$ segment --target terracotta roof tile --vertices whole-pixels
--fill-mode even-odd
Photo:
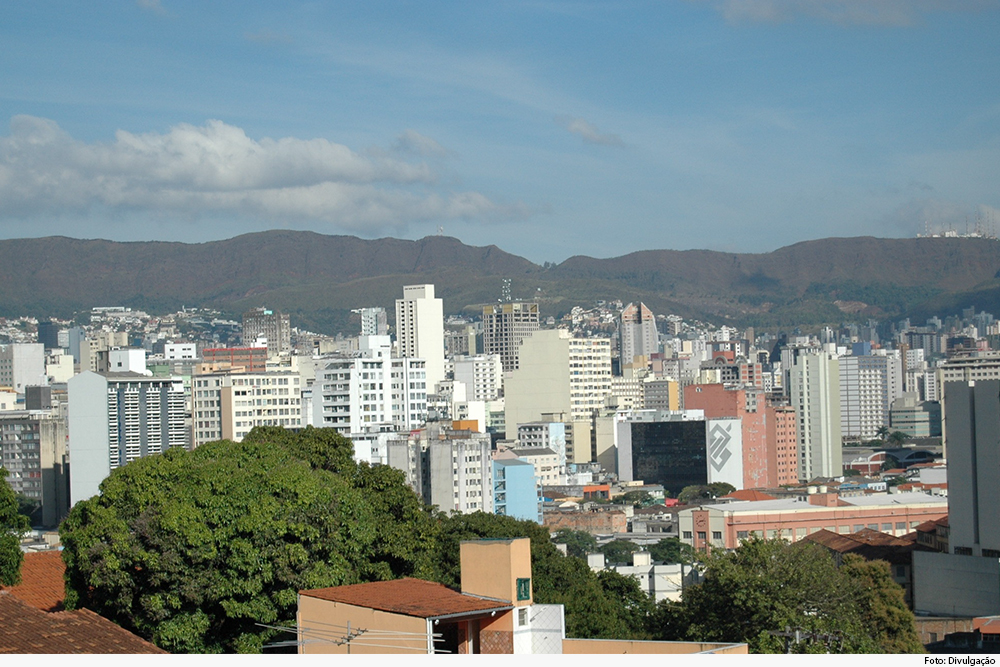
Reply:
[[[60,551],[28,552],[23,559],[21,571],[21,584],[3,589],[20,600],[43,611],[57,611],[63,608],[65,585],[64,581],[65,565]]]
[[[0,653],[31,654],[161,654],[163,650],[96,614],[86,609],[48,613],[35,608],[18,599],[12,594],[0,591],[0,627],[4,628],[0,635]]]
[[[455,614],[506,609],[512,607],[510,602],[488,599],[456,592],[441,584],[412,578],[405,578],[397,580],[300,591],[300,595],[411,616],[426,618]]]
[[[747,490],[737,490],[723,497],[747,501],[774,500],[776,497],[760,491],[751,489]]]

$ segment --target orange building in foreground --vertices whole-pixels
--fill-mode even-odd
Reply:
[[[566,639],[563,606],[535,604],[532,593],[530,542],[529,538],[469,541],[461,544],[461,591],[454,591],[440,584],[416,579],[406,579],[300,591],[297,617],[299,654],[411,654],[448,653],[471,654],[655,653],[671,654],[712,652],[747,653],[746,644],[716,644],[689,642],[648,642]]]

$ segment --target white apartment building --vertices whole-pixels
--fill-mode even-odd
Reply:
[[[870,440],[876,438],[880,427],[889,427],[889,412],[891,403],[903,394],[901,360],[895,355],[852,355],[839,357],[839,383],[841,426],[842,437]]]
[[[464,383],[467,389],[466,400],[485,401],[493,401],[503,396],[503,372],[500,354],[495,354],[470,356],[458,356],[446,362],[452,369],[454,381]]]
[[[299,428],[303,426],[301,394],[301,379],[298,373],[292,372],[272,373],[215,373],[193,376],[192,381],[193,418],[194,446],[221,439],[240,441],[256,426],[278,426],[288,428]]]
[[[361,357],[322,360],[317,366],[313,391],[313,425],[320,427],[332,427],[345,436],[382,431],[408,430],[419,428],[427,419],[427,396],[429,383],[424,359],[415,358],[391,358],[388,336],[361,337]]]
[[[824,352],[801,353],[789,371],[789,395],[791,404],[796,410],[799,429],[799,479],[811,480],[817,477],[834,477],[842,475],[842,447],[839,390],[839,365],[837,359]]]
[[[69,446],[72,462],[70,469],[70,503],[74,504],[98,493],[100,483],[115,469],[139,458],[165,451],[173,447],[188,447],[190,442],[183,382],[181,378],[155,378],[131,373],[115,374],[102,374],[86,371],[71,378],[68,383]]]
[[[437,383],[445,379],[443,305],[442,299],[435,297],[434,284],[405,286],[403,290],[403,299],[396,299],[396,333],[399,358],[418,358],[424,361],[427,387],[432,394]]]

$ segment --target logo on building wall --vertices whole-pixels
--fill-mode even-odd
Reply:
[[[729,446],[733,439],[731,433],[732,424],[723,425],[722,423],[715,422],[709,432],[709,459],[712,466],[716,471],[721,471],[732,456],[732,454],[729,450]]]
[[[726,482],[738,489],[743,488],[744,482],[742,428],[742,421],[738,418],[707,419],[705,434],[706,463],[708,482]]]

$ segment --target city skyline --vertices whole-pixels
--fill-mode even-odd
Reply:
[[[471,245],[496,245],[541,264],[579,254],[606,258],[645,248],[762,252],[810,239],[837,236],[912,236],[926,228],[964,230],[978,219],[996,225],[1000,204],[991,175],[1000,170],[1000,95],[992,84],[1000,59],[991,41],[1000,20],[1000,4],[991,0],[862,2],[851,0],[739,2],[735,0],[614,3],[511,2],[495,5],[375,3],[267,5],[141,0],[85,8],[60,2],[9,6],[0,34],[7,46],[0,60],[0,238],[56,235],[117,240],[208,241],[277,227],[376,237],[420,238],[443,231]]]

